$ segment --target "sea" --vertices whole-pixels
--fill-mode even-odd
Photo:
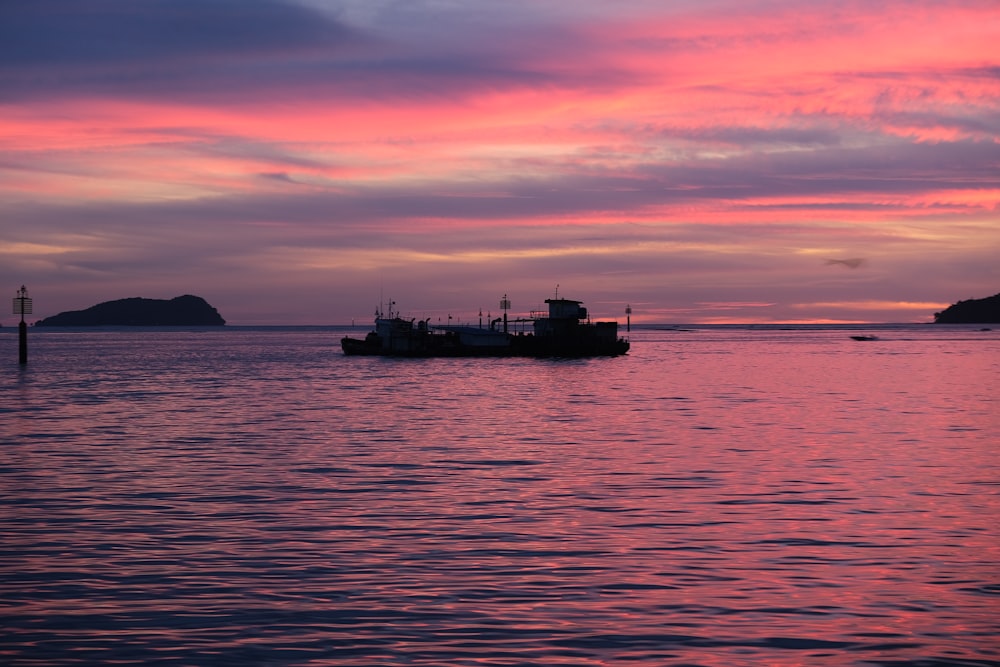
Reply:
[[[18,364],[16,327],[0,328],[0,664],[8,666],[132,665],[473,666],[770,666],[995,667],[1000,665],[1000,329],[926,325],[632,327],[627,356],[587,359],[400,359],[342,356],[339,337],[366,331],[343,327],[172,329],[28,329],[29,363]]]

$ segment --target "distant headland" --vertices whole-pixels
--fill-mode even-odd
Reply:
[[[63,312],[36,322],[34,326],[61,326],[76,327],[99,326],[220,326],[225,324],[225,320],[221,317],[217,310],[200,297],[189,295],[183,295],[169,300],[140,298],[129,298],[101,303],[84,310]]]
[[[971,299],[957,302],[941,312],[934,314],[935,323],[954,324],[1000,323],[1000,293],[993,296],[980,299]]]

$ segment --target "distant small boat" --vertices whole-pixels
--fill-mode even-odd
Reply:
[[[857,341],[871,341],[878,340],[878,337],[874,335],[852,335],[851,338]]]

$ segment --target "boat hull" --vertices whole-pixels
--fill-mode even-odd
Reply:
[[[621,338],[610,341],[594,340],[561,340],[530,336],[510,336],[507,345],[464,345],[455,338],[444,335],[428,335],[421,339],[409,340],[403,345],[385,345],[379,340],[345,337],[341,339],[341,349],[346,356],[379,356],[425,358],[432,357],[523,357],[546,358],[580,358],[625,355],[630,349],[629,341]]]

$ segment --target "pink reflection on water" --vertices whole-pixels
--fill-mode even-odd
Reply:
[[[149,652],[191,651],[210,656],[275,656],[279,646],[297,661],[319,664],[498,664],[505,660],[544,664],[854,664],[877,660],[986,659],[996,651],[995,530],[995,355],[983,355],[981,343],[954,344],[942,355],[935,340],[906,340],[859,348],[846,335],[646,333],[626,358],[577,362],[517,360],[349,363],[341,357],[297,365],[257,363],[222,381],[211,357],[216,342],[193,342],[199,362],[185,365],[163,350],[161,372],[149,375],[159,356],[135,352],[135,364],[77,378],[77,397],[34,384],[40,411],[17,413],[24,440],[11,450],[5,534],[18,537],[16,556],[6,556],[3,596],[17,621],[12,637],[43,636],[92,658],[118,659],[116,645]]]

